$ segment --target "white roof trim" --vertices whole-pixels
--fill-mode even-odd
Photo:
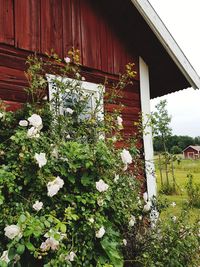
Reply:
[[[186,57],[172,36],[156,12],[148,1],[149,0],[131,0],[134,5],[140,13],[151,29],[157,37],[160,42],[166,50],[167,51],[169,55],[178,67],[192,87],[196,89],[200,88],[200,78]]]

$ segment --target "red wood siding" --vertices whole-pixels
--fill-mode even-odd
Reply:
[[[191,158],[195,159],[200,157],[200,153],[198,151],[191,147],[189,147],[183,152],[184,154],[184,158]]]
[[[119,19],[119,15],[124,16],[124,5],[116,7],[114,11],[112,1],[74,0],[0,0],[0,98],[8,101],[10,109],[19,107],[21,103],[27,102],[27,97],[23,89],[28,85],[24,73],[26,69],[25,61],[28,55],[32,52],[37,52],[43,55],[45,52],[49,52],[53,48],[62,58],[66,55],[68,50],[72,47],[80,50],[83,74],[87,80],[96,83],[104,81],[105,75],[111,80],[117,80],[119,73],[123,71],[125,65],[129,62],[134,62],[138,72],[138,57],[134,55],[134,49],[130,50],[129,44],[130,36],[124,34],[125,26],[123,20]],[[138,114],[140,110],[139,81],[137,76],[133,85],[125,90],[123,94],[122,103],[124,106],[122,113],[125,127],[123,131],[125,136],[132,134],[135,130],[132,122],[138,120]],[[119,107],[107,104],[106,109],[111,112],[113,108]]]

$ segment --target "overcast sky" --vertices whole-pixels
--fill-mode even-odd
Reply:
[[[200,23],[200,0],[149,0],[149,1],[156,11],[188,59],[199,75],[200,75],[200,29],[199,31]],[[161,98],[157,98],[151,101],[151,109],[154,110],[154,106],[162,99],[167,99],[168,103],[168,113],[173,116],[171,126],[174,134],[179,135],[200,136],[200,90],[195,90],[191,88],[170,94]]]

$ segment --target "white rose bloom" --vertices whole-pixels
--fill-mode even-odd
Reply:
[[[26,120],[20,120],[19,123],[20,126],[24,127],[28,126],[28,121]]]
[[[96,233],[96,237],[98,238],[102,238],[105,233],[105,228],[102,226]]]
[[[28,129],[27,133],[27,137],[30,138],[35,138],[39,137],[38,129],[34,127],[30,127],[32,128]]]
[[[70,108],[66,108],[65,111],[70,114],[73,114],[74,111]]]
[[[0,112],[0,119],[3,118],[4,114],[5,113]]]
[[[146,191],[144,194],[143,192],[143,198],[146,203],[148,200],[148,195]]]
[[[47,195],[51,197],[52,197],[57,194],[59,190],[63,187],[64,183],[64,182],[58,175],[57,178],[54,180],[50,182],[48,182],[47,187],[48,193]]]
[[[66,257],[65,259],[69,261],[74,261],[74,259],[76,256],[76,255],[72,250]]]
[[[82,78],[82,81],[84,81],[86,80],[85,77],[82,76],[81,80]]]
[[[51,238],[46,239],[46,241],[41,244],[40,248],[43,252],[48,250],[50,249],[54,250],[54,251],[58,249],[59,245],[59,241],[55,240],[53,237],[49,237]]]
[[[96,181],[96,188],[99,192],[103,192],[108,190],[109,186],[109,185],[105,183],[101,178],[97,183]]]
[[[127,168],[127,165],[132,163],[132,157],[129,151],[125,149],[122,149],[124,150],[120,153],[122,161],[125,165],[124,170],[128,169]]]
[[[125,247],[127,245],[127,241],[128,240],[124,239],[122,241]]]
[[[65,137],[68,139],[72,138],[71,137],[69,134]]]
[[[21,239],[22,235],[21,230],[19,227],[20,226],[14,225],[9,225],[8,227],[7,225],[4,229],[5,233],[5,236],[9,238],[10,239],[14,239],[16,237],[20,237]]]
[[[2,256],[0,258],[1,260],[7,263],[11,262],[10,261],[8,257],[8,250],[4,251],[3,250]]]
[[[42,209],[43,205],[43,202],[39,202],[38,200],[32,205],[34,206],[32,206],[34,210],[38,211]]]
[[[42,124],[42,120],[40,116],[36,114],[33,114],[32,116],[28,118],[28,120],[30,124],[31,125],[39,130],[41,130],[43,126]]]
[[[129,222],[129,227],[133,227],[135,225],[136,221],[135,215],[134,217],[132,214]]]
[[[122,121],[123,123],[123,119],[119,116],[117,116],[117,122],[118,126],[122,128],[123,126]]]
[[[70,63],[71,61],[72,60],[68,57],[65,57],[64,60],[66,63]]]
[[[151,202],[149,200],[144,206],[143,210],[144,212],[148,212],[151,208]]]
[[[45,153],[38,153],[40,154],[36,153],[35,154],[34,158],[35,158],[40,168],[46,165],[47,162],[46,155]]]

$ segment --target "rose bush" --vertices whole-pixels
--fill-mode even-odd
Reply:
[[[1,103],[0,118],[0,205],[1,209],[0,218],[0,266],[16,266],[21,267],[43,266],[47,267],[52,266],[87,266],[121,267],[126,264],[132,266],[155,266],[150,264],[155,258],[149,247],[155,244],[147,233],[155,231],[158,212],[153,201],[149,199],[147,194],[142,195],[137,177],[141,170],[140,153],[137,148],[135,139],[127,140],[123,149],[116,149],[116,141],[121,139],[120,133],[123,128],[123,121],[119,111],[111,114],[104,111],[104,120],[99,114],[101,99],[97,99],[94,110],[86,109],[90,95],[85,95],[81,87],[81,83],[85,78],[80,75],[77,51],[71,50],[65,60],[65,64],[54,54],[46,60],[31,56],[28,60],[29,68],[26,74],[30,84],[27,90],[32,101],[24,105],[22,109],[15,112],[6,112],[6,107]],[[125,73],[120,78],[119,83],[115,84],[109,95],[105,96],[105,101],[120,101],[113,93],[120,90],[135,76],[132,64],[127,64]],[[56,88],[51,101],[47,103],[45,95],[48,83],[45,74],[50,68],[52,73],[59,73],[60,77],[71,77],[68,82],[55,78],[53,82]],[[194,238],[194,248],[190,255],[195,255],[199,241]],[[66,102],[63,113],[63,97],[66,93],[71,102]],[[103,97],[103,91],[100,85],[101,97]],[[128,168],[133,161],[134,167]],[[167,245],[167,240],[162,236],[163,240]]]

